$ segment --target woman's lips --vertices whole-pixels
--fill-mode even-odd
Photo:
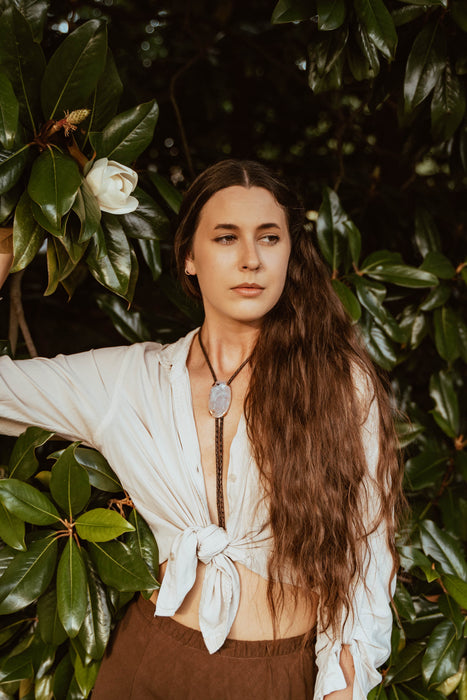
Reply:
[[[233,288],[233,291],[243,296],[248,297],[255,297],[261,294],[264,288],[257,286],[238,286]]]

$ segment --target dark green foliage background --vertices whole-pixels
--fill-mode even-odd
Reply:
[[[156,98],[160,113],[153,141],[136,163],[142,182],[171,221],[175,219],[171,200],[160,193],[159,174],[181,193],[202,169],[225,156],[259,159],[276,169],[300,194],[307,209],[310,231],[332,272],[335,288],[360,328],[375,361],[390,374],[400,408],[411,421],[400,429],[406,457],[406,490],[413,513],[398,537],[402,564],[397,592],[392,656],[385,667],[384,680],[372,696],[384,700],[451,697],[467,700],[467,672],[461,673],[465,649],[467,597],[467,515],[466,394],[467,328],[465,324],[467,269],[467,118],[465,113],[467,62],[467,2],[463,0],[319,0],[241,1],[205,0],[139,3],[111,0],[104,2],[51,2],[45,25],[42,45],[48,59],[66,35],[89,18],[107,20],[109,42],[124,86],[119,111]],[[155,283],[150,269],[141,263],[132,310],[87,274],[69,302],[64,288],[45,298],[47,274],[44,256],[39,254],[28,267],[23,281],[23,300],[29,325],[40,354],[48,355],[149,338],[169,343],[199,322],[199,311],[183,301],[171,276],[171,236],[161,243],[161,275]],[[13,441],[1,439],[2,462],[7,464]],[[7,314],[1,314],[0,337],[8,336]],[[0,669],[12,647],[5,644]],[[0,9],[14,3],[0,0]],[[33,3],[14,2],[21,9]]]

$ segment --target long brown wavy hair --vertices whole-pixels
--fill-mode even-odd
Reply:
[[[214,193],[232,185],[266,188],[286,212],[291,243],[291,250],[285,287],[277,305],[265,316],[251,360],[252,374],[244,405],[249,441],[265,488],[274,543],[269,563],[268,597],[274,621],[284,598],[283,584],[275,585],[281,578],[281,571],[292,572],[293,581],[311,600],[319,594],[322,625],[339,634],[342,612],[349,614],[352,604],[351,587],[358,580],[364,581],[368,550],[367,536],[378,527],[385,527],[395,572],[398,562],[394,539],[398,516],[404,502],[401,489],[402,476],[393,419],[393,403],[387,382],[375,369],[331,284],[328,271],[312,244],[311,234],[305,227],[304,210],[296,196],[264,166],[254,161],[228,159],[215,164],[199,175],[188,190],[181,205],[174,245],[176,265],[181,283],[189,295],[201,298],[196,277],[184,275],[186,259],[190,251],[202,208]],[[370,476],[362,440],[362,427],[369,413],[372,401],[376,401],[377,472]],[[370,504],[370,494],[380,504],[375,513]],[[374,513],[369,523],[367,511]]]

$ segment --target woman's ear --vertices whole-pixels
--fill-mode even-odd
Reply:
[[[196,275],[196,271],[194,262],[191,252],[187,257],[185,261],[185,274],[190,275]]]

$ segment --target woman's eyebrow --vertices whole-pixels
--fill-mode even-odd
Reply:
[[[235,230],[239,230],[240,227],[234,224],[230,223],[222,223],[215,225],[214,230],[220,229]],[[273,228],[280,230],[280,226],[272,221],[268,223],[264,223],[257,226],[257,230],[261,230]]]

